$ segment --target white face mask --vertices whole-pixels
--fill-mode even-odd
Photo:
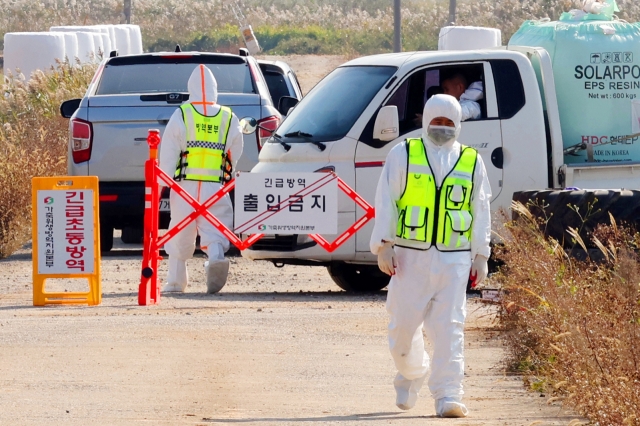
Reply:
[[[443,126],[429,125],[427,129],[427,135],[432,142],[438,146],[442,146],[455,139],[456,135],[456,128],[448,126]]]

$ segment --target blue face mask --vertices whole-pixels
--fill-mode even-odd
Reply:
[[[453,140],[455,140],[456,136],[456,128],[448,126],[443,126],[429,125],[427,129],[427,135],[429,138],[435,145],[442,146]]]

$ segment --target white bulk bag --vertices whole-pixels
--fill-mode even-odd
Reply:
[[[109,35],[111,42],[111,50],[117,50],[117,45],[116,41],[115,30],[113,25],[106,25]]]
[[[104,55],[104,48],[102,34],[100,33],[92,33],[94,42],[94,53],[93,62],[101,62],[101,58],[97,56],[101,53]]]
[[[38,70],[47,71],[52,67],[56,67],[56,60],[64,60],[65,54],[65,39],[62,33],[42,32],[4,33],[4,72],[6,76],[10,73],[16,75],[16,69],[20,70],[27,81],[31,76],[32,72]]]
[[[65,55],[68,60],[70,64],[75,64],[76,60],[78,56],[78,40],[77,36],[75,32],[59,32],[64,35],[65,45]]]
[[[143,49],[141,31],[139,25],[127,25],[129,29],[130,33],[131,49],[130,54],[139,54],[143,53]]]
[[[78,58],[82,63],[86,63],[91,61],[91,57],[95,52],[94,33],[90,32],[75,32],[78,40]]]
[[[126,25],[114,25],[114,32],[116,40],[116,44],[118,51],[119,55],[126,55],[130,53],[130,44],[131,46],[130,37],[130,32]]]
[[[438,50],[467,50],[491,48],[502,46],[501,33],[500,29],[482,27],[462,26],[449,26],[441,28],[438,43]]]

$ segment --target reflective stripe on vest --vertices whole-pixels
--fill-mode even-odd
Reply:
[[[473,186],[473,178],[477,157],[477,150],[462,145],[460,157],[454,167],[445,178],[440,188],[436,188],[436,181],[428,160],[422,139],[407,139],[408,166],[405,190],[397,204],[399,213],[396,236],[396,244],[400,246],[425,250],[434,245],[441,251],[470,251],[472,215],[470,203]]]
[[[223,173],[224,153],[232,116],[231,108],[221,106],[219,112],[214,116],[205,116],[199,113],[190,103],[185,103],[181,107],[186,130],[187,146],[185,153],[178,163],[175,178],[180,179],[200,181],[221,182]]]

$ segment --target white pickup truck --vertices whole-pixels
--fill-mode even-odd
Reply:
[[[516,195],[525,199],[552,200],[556,217],[569,217],[566,200],[585,206],[595,198],[606,200],[605,209],[618,208],[620,215],[636,219],[638,194],[630,191],[539,191],[546,188],[636,188],[640,186],[640,163],[592,163],[591,147],[579,140],[563,144],[551,57],[540,47],[511,47],[466,51],[435,51],[388,54],[358,58],[339,67],[322,80],[289,114],[262,150],[253,172],[307,172],[332,170],[371,204],[374,200],[377,183],[387,154],[393,146],[409,137],[419,137],[421,133],[415,118],[421,112],[432,87],[437,86],[451,72],[463,72],[469,81],[482,81],[485,95],[480,103],[482,114],[479,119],[463,122],[459,142],[477,148],[486,165],[493,194],[492,211],[509,208],[516,191],[537,190]],[[387,285],[389,278],[378,270],[375,256],[369,251],[369,241],[373,223],[371,222],[333,253],[327,253],[306,235],[284,236],[266,236],[243,254],[246,258],[272,261],[275,265],[300,264],[326,266],[336,284],[347,291],[376,291]],[[339,233],[363,215],[363,211],[342,193],[339,200]],[[609,142],[633,144],[636,140],[628,138]],[[581,162],[565,162],[568,155],[578,156]],[[628,200],[634,200],[632,210]]]

